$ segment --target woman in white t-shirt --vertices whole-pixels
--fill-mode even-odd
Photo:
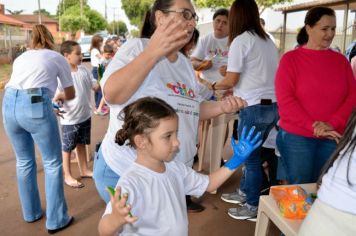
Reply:
[[[69,67],[63,56],[54,51],[54,41],[52,35],[44,25],[34,25],[32,32],[32,47],[17,58],[13,64],[13,71],[10,80],[6,86],[2,107],[4,128],[15,151],[18,189],[24,220],[28,222],[34,222],[42,218],[43,214],[37,183],[36,159],[34,143],[38,145],[41,155],[44,168],[46,200],[46,227],[49,233],[54,233],[67,227],[72,223],[73,218],[68,215],[63,186],[61,143],[56,116],[52,108],[52,98],[59,82],[64,91],[64,100],[74,99],[75,93]]]
[[[103,42],[103,38],[99,35],[94,35],[92,38],[91,42],[90,53],[90,57],[92,68],[92,72],[94,79],[98,80],[99,78],[98,70],[101,58],[102,58],[101,51],[102,46]],[[102,94],[101,90],[99,90],[95,92],[95,108],[98,108],[102,97]]]
[[[243,126],[248,126],[255,125],[258,131],[262,132],[264,142],[267,137],[269,132],[275,125],[278,119],[278,114],[275,93],[274,81],[278,63],[278,52],[273,42],[268,35],[263,29],[260,23],[258,8],[255,1],[237,0],[231,6],[229,17],[229,41],[230,45],[228,59],[227,74],[223,80],[211,84],[211,89],[226,89],[233,88],[233,92],[235,96],[239,96],[247,101],[248,106],[240,111],[238,133],[240,137]],[[256,150],[245,164],[244,174],[238,190],[231,194],[223,194],[222,198],[224,201],[238,203],[247,203],[242,207],[229,209],[229,215],[236,219],[255,219],[257,215],[257,209],[262,182],[261,159],[261,148]]]
[[[108,186],[115,186],[119,178],[128,168],[136,158],[136,153],[134,149],[128,146],[118,146],[115,142],[115,134],[122,126],[122,121],[118,120],[117,116],[124,107],[141,97],[150,96],[156,96],[170,104],[177,112],[179,119],[179,129],[178,136],[181,142],[180,148],[174,159],[191,167],[193,163],[193,158],[196,153],[196,144],[199,119],[207,119],[217,115],[236,111],[244,106],[244,101],[237,97],[228,97],[225,101],[217,102],[203,102],[198,93],[198,86],[191,63],[179,50],[189,41],[196,25],[197,17],[190,0],[155,0],[151,12],[151,24],[143,24],[155,26],[154,29],[145,31],[151,34],[150,39],[138,39],[128,40],[119,50],[105,71],[101,84],[105,99],[110,107],[110,121],[108,130],[94,163],[94,178],[97,189],[100,195],[107,203],[110,199],[108,193],[104,190]]]
[[[352,113],[343,136],[335,151],[324,168],[321,185],[318,192],[318,196],[302,225],[298,235],[305,236],[303,235],[314,236],[321,235],[325,236],[340,235],[356,235],[356,171],[356,107]]]

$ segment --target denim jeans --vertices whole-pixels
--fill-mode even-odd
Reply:
[[[94,165],[93,176],[96,188],[101,198],[107,203],[110,201],[110,196],[108,192],[106,191],[106,187],[110,186],[114,188],[115,188],[120,177],[120,176],[115,173],[107,164],[104,159],[100,148],[97,154],[94,159]]]
[[[333,152],[336,148],[336,142],[332,140],[311,138],[292,134],[282,129],[280,129],[277,136],[277,146],[281,155],[281,161],[287,175],[287,181],[291,184],[311,183],[316,182],[320,174],[322,168]]]
[[[240,138],[241,136],[242,130],[245,125],[248,128],[255,126],[256,127],[255,132],[260,132],[264,142],[265,141],[270,131],[276,124],[278,120],[278,109],[276,103],[272,103],[271,105],[261,105],[259,104],[247,107],[240,111],[239,117],[238,134]],[[251,206],[258,206],[259,199],[262,182],[261,155],[261,146],[252,152],[250,156],[245,162],[245,167],[243,172],[243,176],[240,182],[240,190],[246,194],[246,202]]]
[[[4,95],[2,111],[3,117],[3,121],[6,133],[9,138],[15,152],[18,189],[21,203],[24,220],[28,222],[34,221],[42,216],[42,212],[37,181],[37,169],[34,142],[38,145],[42,158],[44,169],[46,201],[46,214],[47,218],[46,225],[47,229],[57,229],[67,224],[70,219],[67,212],[67,206],[64,195],[62,165],[61,142],[56,117],[52,109],[52,105],[49,90],[44,88],[21,90],[7,88]]]
[[[101,89],[99,90],[94,93],[95,97],[95,103],[97,109],[99,105],[102,98],[102,93]],[[93,67],[92,69],[92,73],[95,80],[98,80],[99,79],[98,68],[99,67]]]

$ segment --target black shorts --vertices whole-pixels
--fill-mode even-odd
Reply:
[[[82,144],[86,145],[90,144],[91,123],[91,118],[89,118],[89,119],[81,123],[73,125],[62,125],[62,150],[65,152],[69,152],[75,149],[77,144]]]

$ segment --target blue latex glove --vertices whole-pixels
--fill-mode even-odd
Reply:
[[[262,132],[258,132],[255,136],[254,134],[255,126],[251,128],[246,137],[246,126],[244,126],[242,132],[240,139],[237,144],[233,138],[231,138],[231,144],[233,151],[233,155],[231,159],[225,164],[225,167],[231,170],[234,170],[242,164],[250,155],[254,150],[262,144],[261,133]]]

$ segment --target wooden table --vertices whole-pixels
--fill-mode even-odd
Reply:
[[[270,195],[260,197],[257,220],[255,231],[255,236],[263,236],[267,235],[270,222],[272,221],[280,230],[284,235],[289,236],[296,236],[303,221],[304,220],[292,220],[284,218],[280,213],[276,202],[270,192]],[[300,184],[299,186],[301,187],[309,193],[316,193],[317,188],[315,182],[310,184]]]

